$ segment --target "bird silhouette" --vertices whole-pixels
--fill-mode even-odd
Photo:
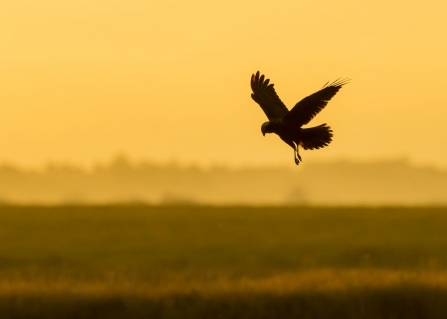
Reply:
[[[322,148],[328,145],[332,140],[332,129],[326,124],[322,124],[318,126],[309,128],[302,128],[302,126],[308,124],[327,104],[332,97],[339,91],[341,87],[349,82],[349,79],[338,79],[331,83],[327,82],[320,90],[304,98],[300,101],[289,111],[277,94],[274,88],[274,84],[269,84],[270,80],[258,72],[252,75],[251,80],[251,87],[253,92],[251,96],[254,101],[259,104],[269,120],[261,125],[261,129],[263,136],[267,133],[275,133],[286,143],[294,149],[294,159],[297,166],[302,160],[298,149],[300,145],[305,150],[310,150]]]

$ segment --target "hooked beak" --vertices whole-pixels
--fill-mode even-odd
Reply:
[[[263,123],[261,127],[261,131],[263,135],[264,137],[265,135],[266,134],[268,129],[267,128],[269,123],[267,122],[265,123]]]

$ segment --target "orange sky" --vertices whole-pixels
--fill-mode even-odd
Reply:
[[[334,142],[324,150],[302,152],[304,162],[344,158],[361,160],[406,157],[417,163],[426,163],[447,168],[447,84],[447,2],[443,1],[297,1],[203,1],[138,1],[36,0],[7,1],[0,1],[0,94],[2,101],[0,112],[0,161],[8,161],[27,166],[38,166],[50,161],[66,161],[85,164],[107,160],[121,151],[135,160],[150,159],[157,161],[175,160],[182,163],[246,165],[279,164],[294,166],[292,149],[274,135],[262,136],[260,128],[266,118],[259,106],[251,100],[249,81],[252,73],[259,70],[272,80],[279,95],[289,108],[302,98],[319,89],[326,81],[344,77],[352,79],[310,124],[328,123],[334,129]]]

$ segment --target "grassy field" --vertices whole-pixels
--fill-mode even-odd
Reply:
[[[445,318],[447,310],[447,208],[315,208],[309,207],[259,208],[237,207],[193,207],[108,206],[102,207],[71,206],[63,207],[27,207],[1,206],[0,211],[0,318],[425,318]]]

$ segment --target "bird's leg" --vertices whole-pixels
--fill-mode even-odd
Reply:
[[[295,164],[298,165],[299,165],[301,158],[298,152],[298,144],[297,146],[294,142],[294,156]]]
[[[289,140],[283,139],[283,141],[287,143],[287,144],[293,148],[294,152],[294,160],[296,165],[299,165],[301,158],[298,153],[298,146],[293,140]]]
[[[302,159],[299,153],[299,144],[297,144],[296,148],[297,156],[300,162],[301,161],[302,163]]]

